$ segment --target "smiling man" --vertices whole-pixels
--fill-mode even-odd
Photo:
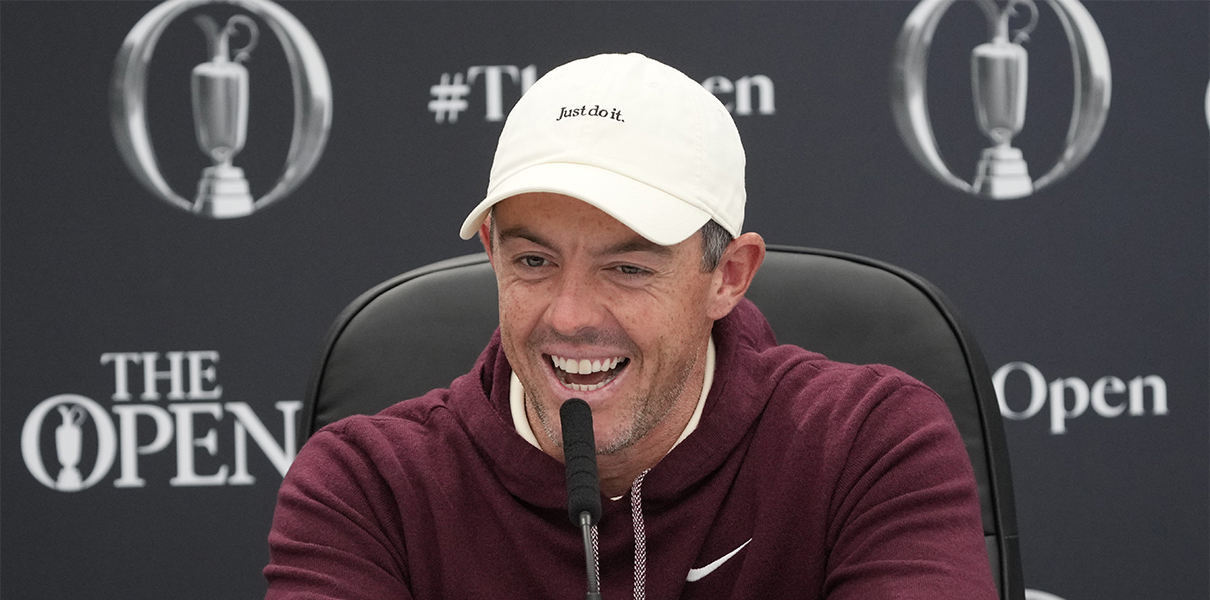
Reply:
[[[502,347],[522,387],[525,418],[542,450],[555,457],[562,457],[558,413],[560,405],[571,397],[581,397],[592,406],[602,490],[610,496],[622,495],[641,472],[653,466],[669,451],[687,427],[699,403],[711,348],[710,333],[713,322],[727,315],[741,298],[764,255],[763,241],[757,234],[747,232],[728,246],[715,269],[704,269],[701,233],[667,247],[649,241],[597,207],[569,196],[533,191],[508,198],[494,207],[491,226],[483,225],[480,233],[498,277]]]
[[[778,345],[766,320],[744,294],[764,259],[764,242],[758,234],[744,231],[744,150],[728,110],[699,85],[667,65],[633,54],[596,56],[559,67],[534,84],[509,115],[498,145],[487,195],[463,223],[462,238],[480,237],[498,279],[500,326],[471,372],[450,385],[372,416],[351,417],[318,431],[301,450],[282,486],[270,539],[269,598],[570,598],[585,593],[585,573],[579,531],[567,520],[559,407],[572,396],[586,400],[593,415],[604,510],[593,535],[603,598],[995,599],[986,557],[973,474],[945,403],[924,385],[889,367],[844,365],[797,347]]]

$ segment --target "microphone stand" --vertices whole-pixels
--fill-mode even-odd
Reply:
[[[580,512],[580,523],[585,551],[587,578],[587,591],[585,597],[586,600],[601,600],[601,597],[594,559],[595,555],[595,549],[593,548],[591,532],[592,524],[591,514],[587,511]]]

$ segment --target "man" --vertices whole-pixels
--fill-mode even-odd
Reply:
[[[269,598],[568,598],[585,593],[585,571],[579,532],[567,518],[559,408],[568,398],[581,397],[592,407],[604,508],[595,536],[602,594],[606,598],[994,598],[971,468],[945,404],[922,384],[891,368],[841,365],[799,348],[777,345],[766,321],[744,295],[765,254],[760,235],[741,232],[745,202],[743,145],[727,110],[698,84],[662,63],[634,54],[594,56],[557,68],[537,82],[513,109],[501,135],[487,195],[462,225],[463,238],[478,234],[496,271],[501,325],[471,372],[450,385],[372,416],[350,418],[319,431],[303,448],[282,486],[270,541]]]

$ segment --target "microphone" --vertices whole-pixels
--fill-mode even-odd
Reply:
[[[588,586],[585,600],[600,600],[599,582],[597,578],[595,556],[591,540],[591,527],[599,522],[601,511],[599,484],[591,408],[583,399],[572,398],[563,403],[560,409],[569,515],[573,524],[581,528],[585,551]]]

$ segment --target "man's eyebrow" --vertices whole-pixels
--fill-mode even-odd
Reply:
[[[657,244],[640,236],[635,237],[609,247],[602,253],[605,255],[612,255],[629,253],[634,252],[648,252],[663,257],[671,256],[674,253],[671,247]]]
[[[501,242],[516,238],[523,239],[546,248],[553,248],[552,244],[536,233],[523,226],[520,225],[501,230],[498,234]]]

